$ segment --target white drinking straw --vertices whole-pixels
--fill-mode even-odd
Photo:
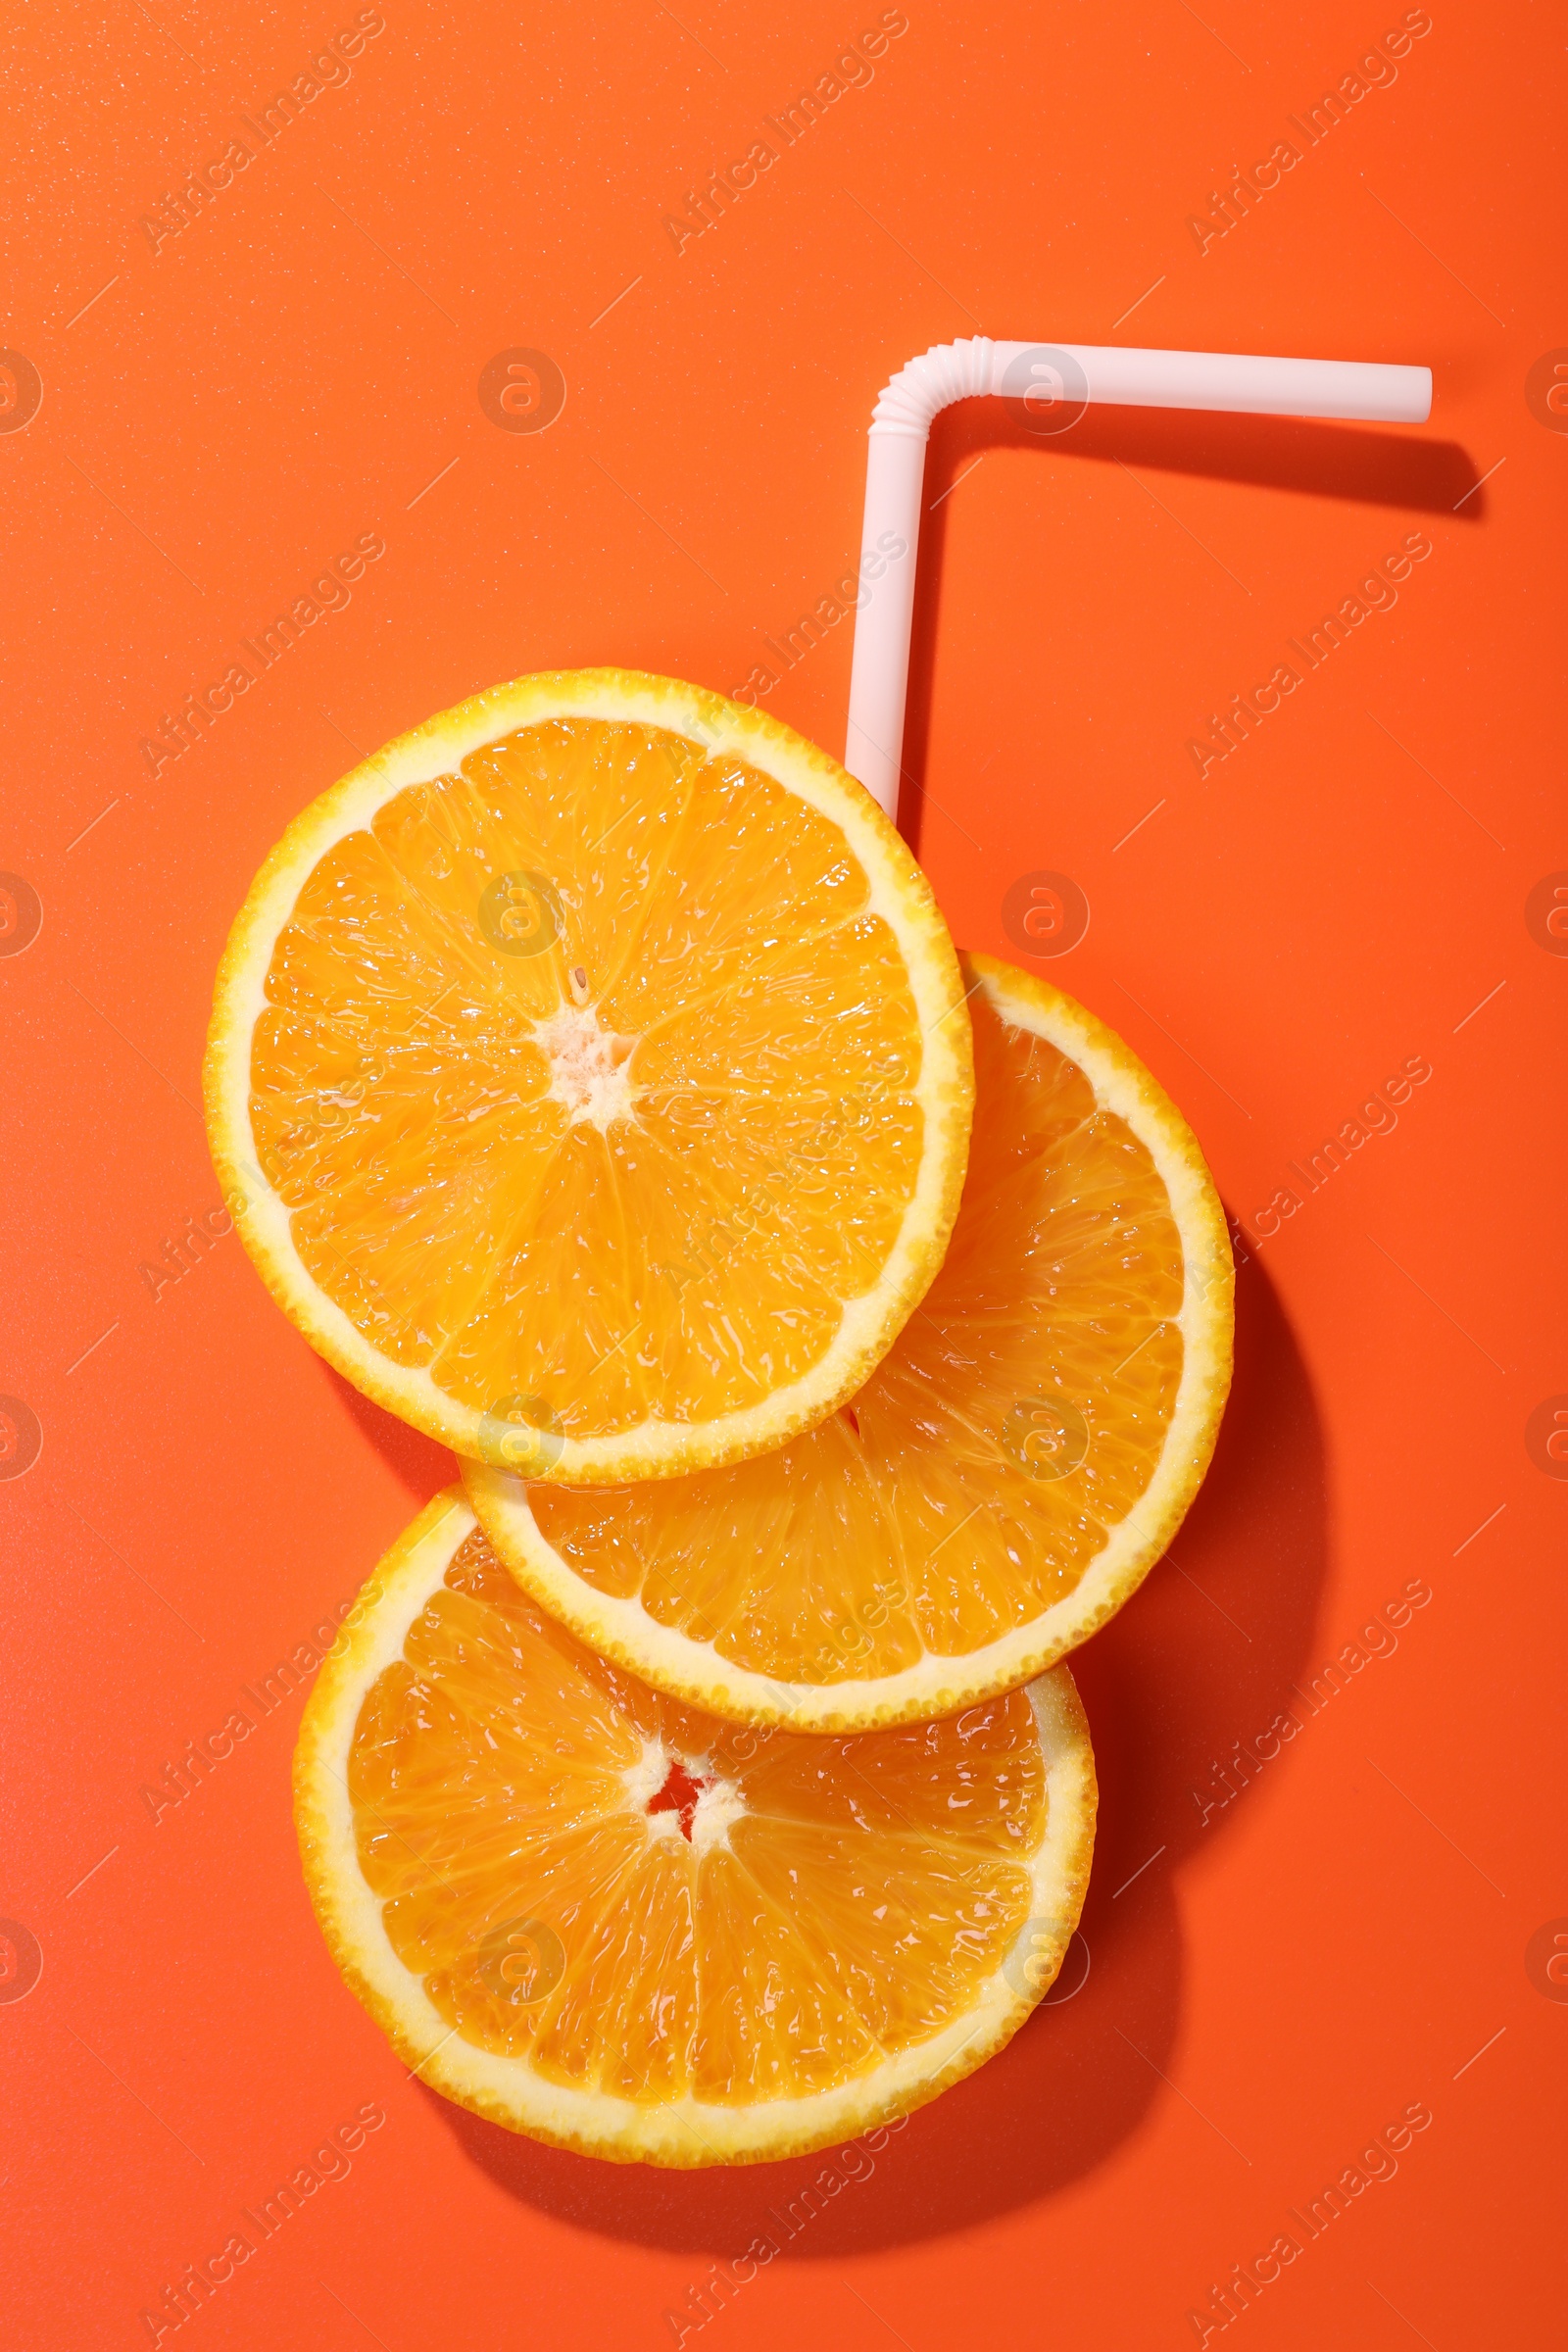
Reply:
[[[1045,435],[1068,429],[1086,402],[1391,422],[1423,422],[1430,413],[1432,380],[1428,368],[1107,347],[996,342],[980,336],[932,348],[895,375],[877,401],[870,428],[860,571],[862,594],[857,616],[845,766],[863,783],[890,816],[897,816],[925,452],[931,422],[937,412],[965,397],[1002,394],[1021,401],[1029,426]]]

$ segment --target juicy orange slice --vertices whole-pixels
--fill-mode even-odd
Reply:
[[[295,1765],[296,1812],[307,1883],[339,1969],[422,2081],[502,2125],[592,2155],[679,2166],[780,2158],[849,2136],[926,2101],[1003,2047],[1053,1980],[1083,1904],[1092,1845],[1096,1787],[1087,1728],[1065,1668],[946,1723],[840,1740],[738,1730],[657,1695],[589,1653],[519,1591],[456,1489],[436,1497],[371,1578],[323,1668],[306,1710]]]
[[[238,919],[220,972],[205,1082],[214,1153],[245,1242],[274,1296],[310,1341],[361,1389],[458,1450],[564,1481],[663,1476],[773,1446],[831,1412],[884,1353],[941,1261],[961,1187],[972,1097],[970,1044],[956,961],[926,881],[869,796],[827,757],[768,717],[672,680],[600,670],[526,679],[466,703],[389,747],[303,812],[263,868]]]
[[[526,1589],[583,1639],[662,1690],[732,1719],[823,1731],[932,1718],[1017,1685],[1073,1648],[1125,1600],[1172,1539],[1211,1454],[1231,1373],[1233,1275],[1226,1223],[1200,1150],[1181,1116],[1125,1044],[1073,1001],[1038,980],[980,956],[967,958],[978,1092],[966,1187],[945,1266],[871,1381],[834,1418],[765,1457],[642,1489],[560,1492],[494,1468],[465,1467],[469,1494],[497,1548]]]

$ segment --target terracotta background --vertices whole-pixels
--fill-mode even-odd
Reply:
[[[733,688],[855,561],[868,410],[887,373],[932,342],[976,332],[1431,363],[1433,420],[1405,431],[1098,412],[1055,440],[975,406],[934,435],[906,818],[960,941],[1006,954],[1004,893],[1037,868],[1071,875],[1093,910],[1086,937],[1044,968],[1125,1033],[1189,1112],[1244,1233],[1237,1389],[1210,1481],[1168,1564],[1080,1661],[1105,1789],[1082,1983],[977,2078],[921,2115],[691,2344],[936,2351],[1012,2341],[1116,2352],[1198,2342],[1190,2314],[1413,2104],[1432,2122],[1223,2331],[1260,2352],[1560,2343],[1561,2103],[1568,1888],[1559,1827],[1564,1522],[1561,1150],[1563,951],[1535,887],[1565,867],[1559,666],[1566,415],[1546,400],[1568,332],[1560,254],[1566,51],[1547,10],[1158,0],[1145,9],[907,0],[907,27],[707,232],[677,244],[663,221],[883,16],[845,0],[617,0],[552,10],[389,0],[351,67],[266,143],[246,128],[360,11],[126,1],[34,12],[6,65],[7,346],[29,363],[0,378],[7,670],[0,917],[6,1316],[0,1389],[37,1416],[42,1453],[0,1490],[5,1541],[3,1914],[37,1940],[0,1946],[7,2342],[40,2352],[149,2342],[141,2313],[365,2103],[385,2126],[186,2326],[208,2345],[625,2347],[673,2343],[667,2317],[814,2168],[676,2178],[601,2168],[508,2139],[412,2083],[330,1968],[299,1881],[286,1793],[296,1698],[155,1822],[141,1792],[357,1585],[450,1464],[330,1376],[273,1309],[231,1237],[155,1298],[139,1269],[219,1200],[194,1104],[212,969],[250,875],[286,820],[357,757],[469,691],[524,670],[607,660]],[[1432,553],[1241,746],[1201,774],[1187,746],[1413,533]],[[160,762],[140,747],[364,534],[386,553],[193,747]],[[560,367],[566,404],[546,432],[498,430],[475,390],[489,361],[523,346]],[[839,750],[852,647],[844,624],[781,679],[767,707]],[[1412,1058],[1432,1074],[1316,1191],[1293,1172]],[[1432,1597],[1313,1714],[1311,1679],[1414,1581]],[[237,137],[257,151],[175,235],[141,226]],[[1293,1705],[1303,1727],[1222,1810],[1215,1767]],[[1301,157],[1222,237],[1212,196],[1286,140]],[[1364,93],[1314,144],[1291,123],[1350,76]],[[1358,61],[1418,21],[1396,74]]]

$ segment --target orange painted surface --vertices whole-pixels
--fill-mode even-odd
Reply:
[[[642,7],[247,10],[115,6],[33,17],[12,59],[0,447],[8,596],[0,975],[5,1043],[4,1712],[9,1807],[0,1896],[7,2339],[45,2352],[145,2344],[166,2287],[250,2234],[169,2343],[601,2346],[756,2347],[1158,2346],[1555,2346],[1568,1921],[1559,1802],[1568,1396],[1560,1166],[1567,859],[1557,674],[1568,343],[1556,236],[1568,58],[1542,12],[1068,8]],[[978,406],[940,422],[930,458],[906,818],[961,944],[1004,954],[1036,874],[1068,876],[1089,925],[1045,970],[1127,1035],[1192,1118],[1244,1236],[1235,1396],[1207,1488],[1166,1564],[1079,1662],[1105,1791],[1080,1968],[1003,2058],[872,2150],[769,2172],[674,2178],[608,2170],[505,2138],[412,2083],[332,1972],[299,1881],[287,1790],[301,1694],[265,1680],[328,1622],[451,1462],[352,1396],[271,1307],[231,1234],[189,1240],[177,1281],[144,1273],[218,1206],[195,1102],[212,969],[250,875],[286,821],[357,755],[503,676],[612,661],[731,688],[771,666],[769,709],[840,748],[852,632],[824,604],[856,559],[868,408],[889,372],[931,342],[974,332],[1431,363],[1433,420],[1407,430],[1102,412],[1046,440]],[[1227,748],[1215,720],[1286,666],[1298,681]],[[699,234],[690,197],[750,156],[752,178]],[[208,1768],[177,1802],[143,1794],[211,1734]],[[253,2215],[342,2130],[269,2236]],[[769,653],[815,608],[821,640],[787,666]]]

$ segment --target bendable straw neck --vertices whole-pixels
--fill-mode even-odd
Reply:
[[[1017,399],[1033,428],[1047,435],[1066,430],[1088,402],[1387,422],[1423,422],[1431,411],[1431,372],[1426,368],[1107,347],[996,342],[978,337],[931,348],[893,377],[876,402],[870,432],[856,633],[845,763],[893,817],[897,812],[926,442],[934,416],[959,399],[994,394]]]

